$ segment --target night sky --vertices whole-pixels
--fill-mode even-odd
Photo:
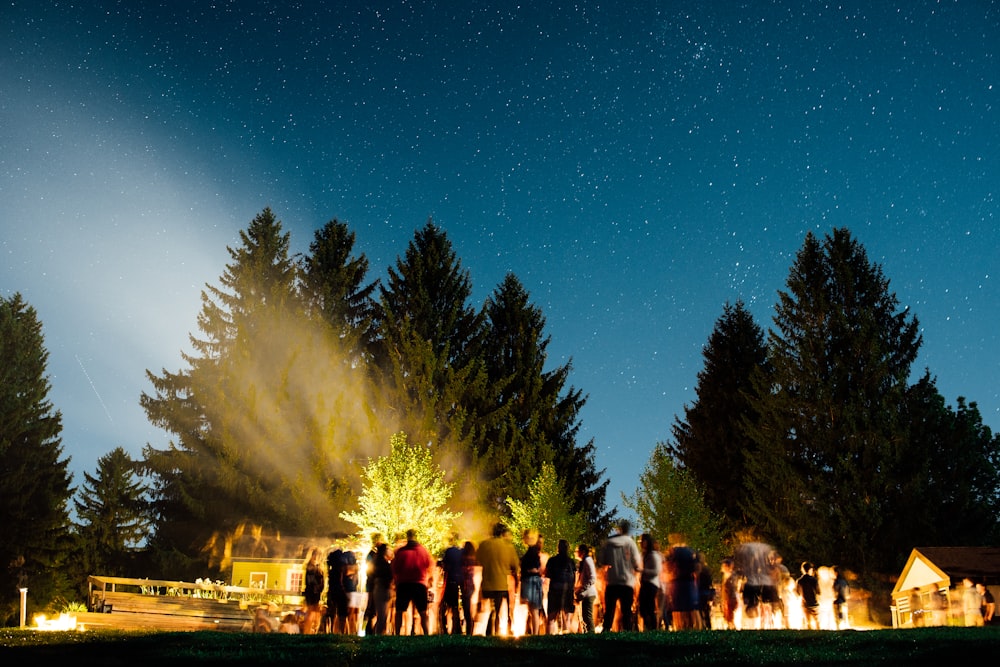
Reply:
[[[1000,223],[1000,8],[994,2],[568,2],[209,2],[5,1],[0,10],[0,192],[5,218],[0,235],[0,294],[22,293],[44,323],[54,406],[63,412],[63,442],[78,484],[115,445],[137,454],[146,442],[162,448],[169,435],[148,425],[138,402],[147,369],[179,371],[206,282],[216,286],[240,231],[267,205],[284,222],[296,252],[305,252],[315,230],[333,217],[348,223],[371,262],[371,279],[382,278],[428,217],[445,230],[473,281],[477,308],[510,270],[517,274],[547,318],[552,366],[573,360],[571,383],[589,395],[580,438],[594,439],[610,485],[609,508],[635,489],[642,466],[693,394],[703,347],[726,302],[743,299],[764,328],[806,233],[847,226],[884,270],[892,289],[921,322],[924,345],[914,373],[930,368],[949,404],[961,396],[978,403],[987,424],[1000,429],[1000,340],[997,330]]]

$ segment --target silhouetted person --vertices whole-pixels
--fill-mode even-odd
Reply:
[[[376,532],[371,535],[371,547],[369,552],[366,557],[366,571],[365,590],[368,595],[368,603],[365,610],[364,617],[364,625],[365,633],[369,634],[373,633],[374,627],[375,609],[371,606],[371,601],[373,589],[373,583],[372,579],[374,562],[377,554],[377,546],[385,541],[381,534]]]
[[[569,618],[575,612],[574,597],[574,586],[576,575],[576,566],[569,553],[569,544],[567,540],[559,539],[557,549],[557,553],[549,558],[545,566],[544,576],[549,580],[547,601],[548,605],[548,616],[550,631],[567,632],[569,628]]]
[[[401,630],[404,614],[412,604],[415,613],[419,616],[422,634],[429,635],[429,627],[427,614],[429,577],[433,561],[427,549],[416,541],[416,530],[410,529],[406,533],[407,543],[397,550],[391,563],[396,589],[395,622],[395,631],[398,636]]]
[[[697,554],[687,544],[683,536],[676,534],[670,536],[673,544],[666,557],[672,613],[672,624],[675,630],[697,629],[702,627],[701,618],[699,611],[699,592],[697,576],[698,567]]]
[[[348,596],[344,586],[343,578],[344,562],[344,553],[342,549],[337,548],[327,555],[327,577],[328,581],[327,594],[327,607],[326,614],[330,632],[337,634],[345,634],[348,614]]]
[[[838,566],[834,566],[833,569],[835,576],[833,583],[834,595],[834,611],[837,630],[841,629],[842,626],[847,627],[848,623],[848,613],[847,602],[850,591],[848,582]]]
[[[320,549],[314,548],[310,553],[305,572],[305,582],[303,594],[306,610],[303,630],[305,634],[315,634],[318,630],[322,615],[321,605],[322,595],[325,585],[325,579],[320,559]]]
[[[541,559],[542,539],[541,535],[525,533],[527,548],[520,560],[521,594],[521,600],[528,608],[526,620],[525,634],[536,635],[540,633],[540,617],[543,611],[542,563]]]
[[[480,587],[480,601],[491,605],[486,630],[487,635],[499,635],[500,611],[501,607],[505,601],[508,609],[507,634],[513,634],[513,610],[511,605],[509,577],[513,576],[516,590],[520,565],[516,550],[512,543],[511,531],[502,523],[496,523],[493,529],[491,537],[480,544],[477,553],[477,558],[482,569],[482,579]]]
[[[811,562],[803,562],[801,569],[802,574],[797,581],[796,589],[802,601],[805,629],[819,630],[819,620],[818,616],[819,606],[819,583],[815,576],[815,568]]]
[[[640,581],[639,598],[638,602],[639,616],[642,621],[642,630],[646,632],[658,629],[657,612],[657,601],[661,594],[661,578],[663,566],[663,558],[653,537],[646,532],[640,539],[640,547],[642,555],[642,570]]]
[[[592,557],[590,547],[586,544],[579,544],[577,551],[577,556],[579,560],[578,576],[574,591],[575,598],[581,603],[581,616],[584,632],[589,633],[595,633],[594,616],[594,607],[597,596],[596,584],[597,580],[596,566]]]
[[[439,563],[442,571],[444,582],[444,589],[439,608],[439,632],[447,635],[447,618],[450,611],[452,621],[451,634],[461,634],[461,628],[459,604],[461,583],[463,577],[462,552],[458,545],[458,534],[452,534],[451,543],[445,550]]]
[[[473,635],[476,619],[472,610],[472,601],[475,594],[475,569],[478,564],[475,545],[470,541],[465,541],[462,550],[462,580],[460,586],[461,601],[465,628],[465,634],[469,636]]]
[[[612,632],[616,609],[620,612],[620,626],[623,631],[633,630],[632,608],[635,592],[636,574],[642,572],[642,557],[634,540],[629,534],[631,527],[627,520],[622,520],[617,527],[617,534],[606,541],[601,551],[599,565],[606,568],[605,603],[603,626],[603,632]]]
[[[380,541],[375,548],[376,554],[373,559],[369,581],[371,585],[368,606],[372,619],[372,633],[376,635],[382,635],[386,633],[389,614],[389,606],[392,594],[393,578],[391,565],[388,559],[388,544]]]

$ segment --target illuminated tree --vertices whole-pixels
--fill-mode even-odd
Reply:
[[[151,545],[166,559],[161,567],[175,576],[203,575],[206,565],[225,568],[231,538],[248,525],[284,534],[319,535],[341,531],[345,526],[331,509],[345,500],[351,455],[367,446],[376,421],[367,402],[366,378],[360,370],[342,362],[341,340],[327,323],[306,315],[306,303],[299,290],[297,267],[289,253],[289,236],[269,209],[262,211],[240,235],[241,245],[228,249],[231,259],[217,286],[206,286],[197,325],[202,335],[190,337],[194,353],[182,355],[188,367],[176,373],[147,374],[154,391],[140,398],[149,420],[177,438],[164,450],[146,446],[143,466],[153,477],[153,495],[159,520]]]
[[[447,545],[454,520],[462,515],[445,509],[455,486],[444,481],[444,472],[434,462],[429,448],[418,444],[409,444],[405,432],[392,435],[389,455],[377,458],[363,469],[362,493],[358,499],[359,511],[340,512],[340,517],[358,526],[358,534],[364,540],[373,533],[378,532],[390,539],[411,529],[418,530],[420,541],[434,553]]]
[[[63,457],[61,438],[61,415],[47,398],[51,387],[46,372],[48,353],[45,348],[41,324],[34,309],[18,293],[9,298],[0,297],[0,532],[0,624],[16,616],[19,606],[19,587],[29,587],[31,600],[46,603],[56,594],[64,590],[63,564],[69,548],[69,522],[67,504],[71,495],[71,476],[67,470],[69,459]]]
[[[752,380],[755,373],[766,364],[767,351],[762,330],[741,301],[733,305],[727,303],[703,350],[704,367],[698,374],[695,401],[684,408],[684,419],[676,418],[673,427],[674,442],[669,444],[668,449],[681,465],[693,474],[704,490],[706,503],[712,511],[723,516],[734,526],[745,524],[742,501],[746,472],[745,457],[756,445],[746,434],[746,424],[756,422],[756,415],[749,399],[755,392]]]
[[[570,500],[551,462],[541,465],[541,472],[527,485],[527,499],[521,501],[508,497],[506,501],[510,511],[510,527],[516,536],[521,536],[527,530],[536,530],[543,536],[547,550],[553,551],[559,539],[566,539],[572,546],[584,539],[588,528],[585,516],[572,512]]]
[[[760,373],[753,406],[761,419],[747,430],[757,446],[747,453],[746,512],[760,530],[788,552],[868,573],[889,567],[897,556],[887,552],[887,531],[901,511],[913,511],[894,502],[900,460],[908,458],[906,426],[900,421],[911,367],[921,343],[917,321],[899,304],[879,266],[869,262],[864,249],[846,229],[835,229],[821,241],[809,232],[792,266],[785,291],[781,291],[769,338],[769,373]]]
[[[631,496],[623,496],[623,504],[633,511],[644,531],[649,533],[663,546],[667,546],[671,533],[683,535],[691,547],[706,554],[706,561],[715,564],[724,553],[723,519],[708,508],[703,489],[690,471],[677,465],[667,445],[661,442],[656,445],[639,479],[639,486]]]

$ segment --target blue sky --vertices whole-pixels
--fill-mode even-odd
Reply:
[[[806,233],[847,226],[882,267],[898,297],[921,321],[924,345],[914,372],[929,367],[949,403],[961,395],[978,403],[988,426],[1000,427],[997,262],[1000,135],[1000,10],[992,2],[700,2],[574,3],[440,2],[346,3],[179,2],[10,2],[0,9],[0,195],[8,215],[0,236],[2,294],[23,293],[44,322],[55,406],[64,414],[64,446],[79,480],[112,447],[163,446],[168,436],[147,424],[138,403],[147,370],[178,370],[206,283],[216,284],[240,229],[269,205],[291,233],[295,251],[305,251],[314,230],[333,217],[348,222],[379,279],[429,217],[447,232],[474,283],[476,306],[513,270],[547,317],[553,365],[573,360],[572,384],[588,394],[581,437],[594,440],[610,483],[609,505],[633,490],[649,454],[693,395],[702,349],[726,301],[745,300],[761,325],[768,327],[777,295]]]

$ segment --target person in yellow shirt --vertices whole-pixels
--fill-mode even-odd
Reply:
[[[507,635],[513,634],[513,612],[509,578],[513,577],[515,590],[518,583],[519,558],[513,545],[511,531],[502,523],[498,523],[493,526],[492,537],[480,543],[477,553],[477,559],[482,569],[482,579],[480,587],[480,604],[490,604],[490,613],[486,628],[486,635],[499,635],[500,610],[503,603],[507,604]]]

